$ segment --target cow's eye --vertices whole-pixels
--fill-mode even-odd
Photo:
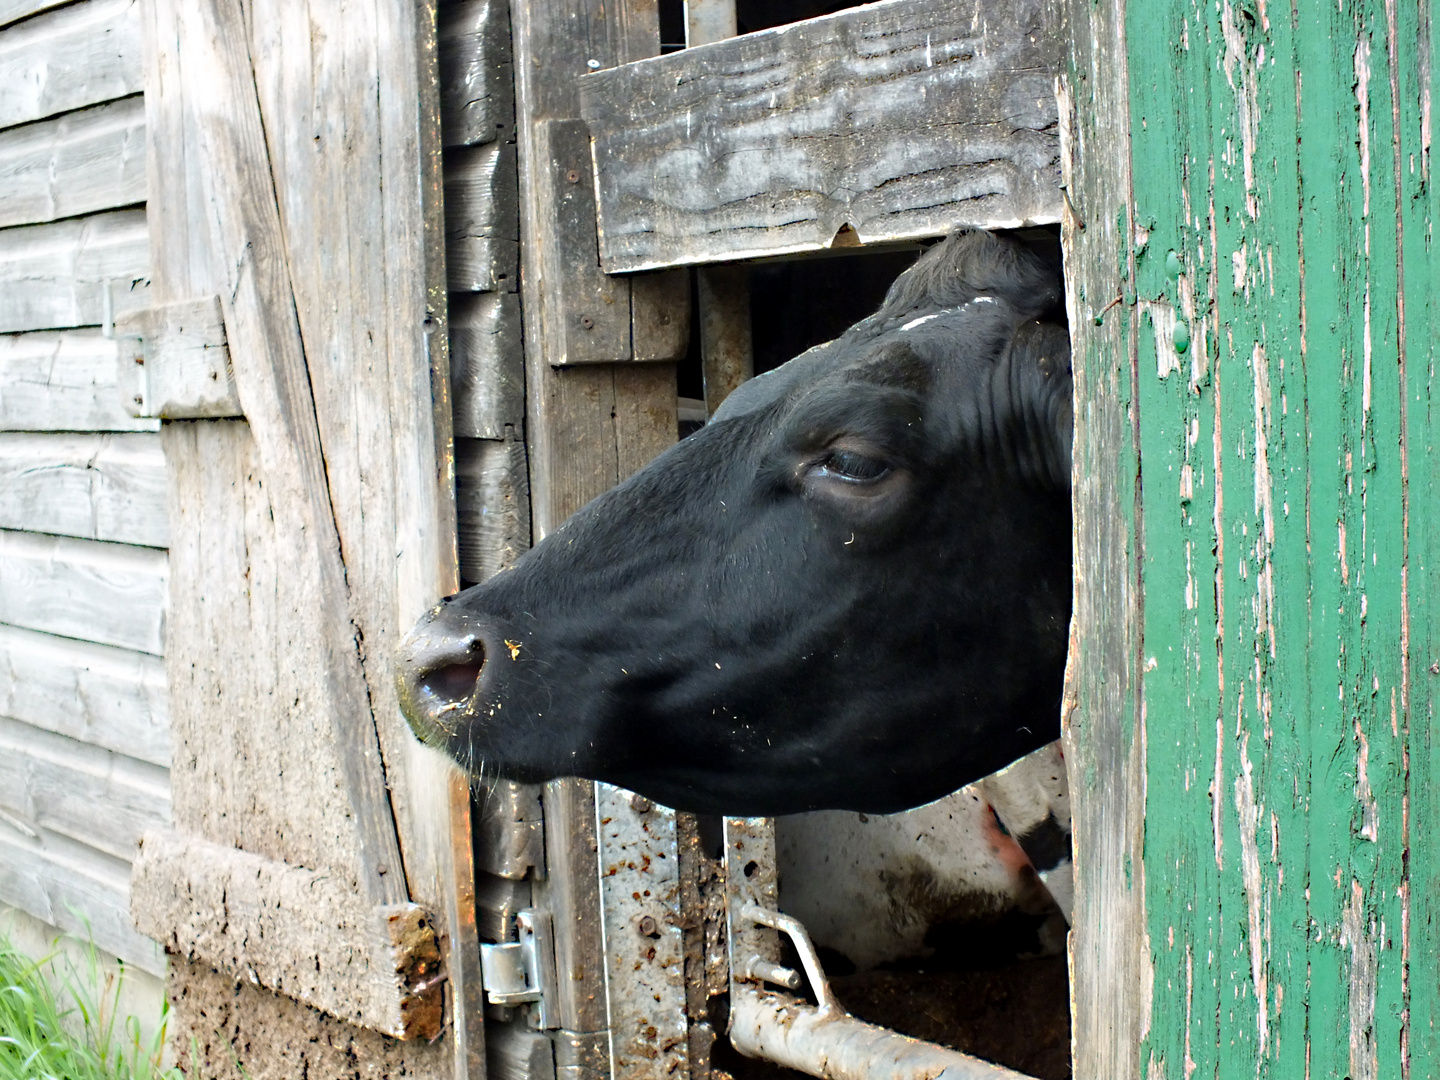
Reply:
[[[869,484],[880,480],[891,471],[890,465],[883,461],[852,450],[842,449],[833,449],[813,467],[817,475],[832,477],[852,484]]]

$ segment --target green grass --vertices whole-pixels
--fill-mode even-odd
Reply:
[[[166,1023],[162,1014],[155,1035],[147,1042],[135,1017],[121,1018],[119,1006],[123,967],[117,972],[104,969],[92,945],[80,965],[58,949],[36,961],[15,949],[7,937],[0,935],[0,1080],[183,1080],[179,1068],[160,1069]]]

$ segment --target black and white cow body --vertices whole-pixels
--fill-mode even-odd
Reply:
[[[683,810],[766,816],[831,807],[882,813],[927,803],[1056,739],[1071,597],[1069,352],[1058,264],[1017,241],[974,232],[954,236],[932,249],[896,282],[880,311],[839,337],[740,387],[708,425],[575,515],[507,571],[437,606],[401,647],[401,702],[416,732],[472,769],[528,781],[572,774],[613,782]]]

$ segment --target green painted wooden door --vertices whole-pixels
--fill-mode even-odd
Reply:
[[[1440,1074],[1440,919],[1440,804],[1435,703],[1440,690],[1440,392],[1437,375],[1430,97],[1435,51],[1428,0],[1068,2],[1072,62],[1061,91],[1068,167],[1066,240],[1077,370],[1077,641],[1068,736],[1076,800],[1080,895],[1075,948],[1077,1077],[1426,1077]]]

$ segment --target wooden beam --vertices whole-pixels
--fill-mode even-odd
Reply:
[[[132,860],[138,850],[140,836],[146,831],[168,823],[170,815],[169,770],[0,716],[0,814],[12,827],[38,835],[42,829],[87,845],[121,860]]]
[[[0,623],[160,655],[164,652],[168,576],[166,552],[153,549],[0,529]]]
[[[166,303],[132,312],[115,320],[113,335],[120,340],[119,364],[122,402],[137,415],[177,419],[223,418],[243,415],[235,383],[219,296],[212,295]]]
[[[164,768],[170,764],[170,736],[164,664],[155,656],[0,625],[0,717],[8,717],[91,745],[117,751]]]
[[[584,114],[593,135],[602,265],[610,273],[765,256],[941,235],[957,227],[1009,227],[1059,220],[1058,156],[1052,83],[1062,55],[1059,29],[1044,0],[1001,6],[982,0],[940,5],[930,0],[885,0],[879,3],[595,73],[581,80]]]
[[[158,433],[110,434],[0,433],[0,528],[22,530],[162,548],[168,544],[165,464]]]
[[[0,877],[0,900],[83,940],[92,940],[97,947],[151,974],[163,976],[168,966],[162,947],[136,931],[130,916],[130,862],[112,858],[92,848],[44,830],[32,836],[0,819],[0,865],[7,869]]]
[[[444,5],[439,10],[438,35],[442,136],[446,147],[514,141],[514,82],[511,58],[509,4],[504,0],[464,0]]]
[[[44,222],[142,203],[145,198],[144,102],[139,95],[19,128],[0,131],[0,227]]]
[[[135,865],[132,885],[136,926],[182,957],[201,960],[346,1020],[400,1038],[437,1038],[442,1030],[442,983],[437,978],[440,956],[435,927],[424,910],[411,903],[377,907],[333,875],[164,830],[147,833]]]
[[[138,93],[143,89],[139,0],[84,0],[0,31],[0,128],[8,127]]]
[[[108,314],[119,314],[145,306],[148,302],[149,268],[149,238],[142,210],[121,210],[86,217],[0,231],[0,331],[20,331],[102,325]]]
[[[453,292],[515,291],[518,287],[518,220],[515,148],[512,144],[493,142],[484,146],[447,149],[444,161],[445,236],[448,288]]]
[[[121,392],[116,383],[118,354],[116,342],[92,330],[0,335],[0,431],[158,431],[159,420],[131,416],[122,406]]]

